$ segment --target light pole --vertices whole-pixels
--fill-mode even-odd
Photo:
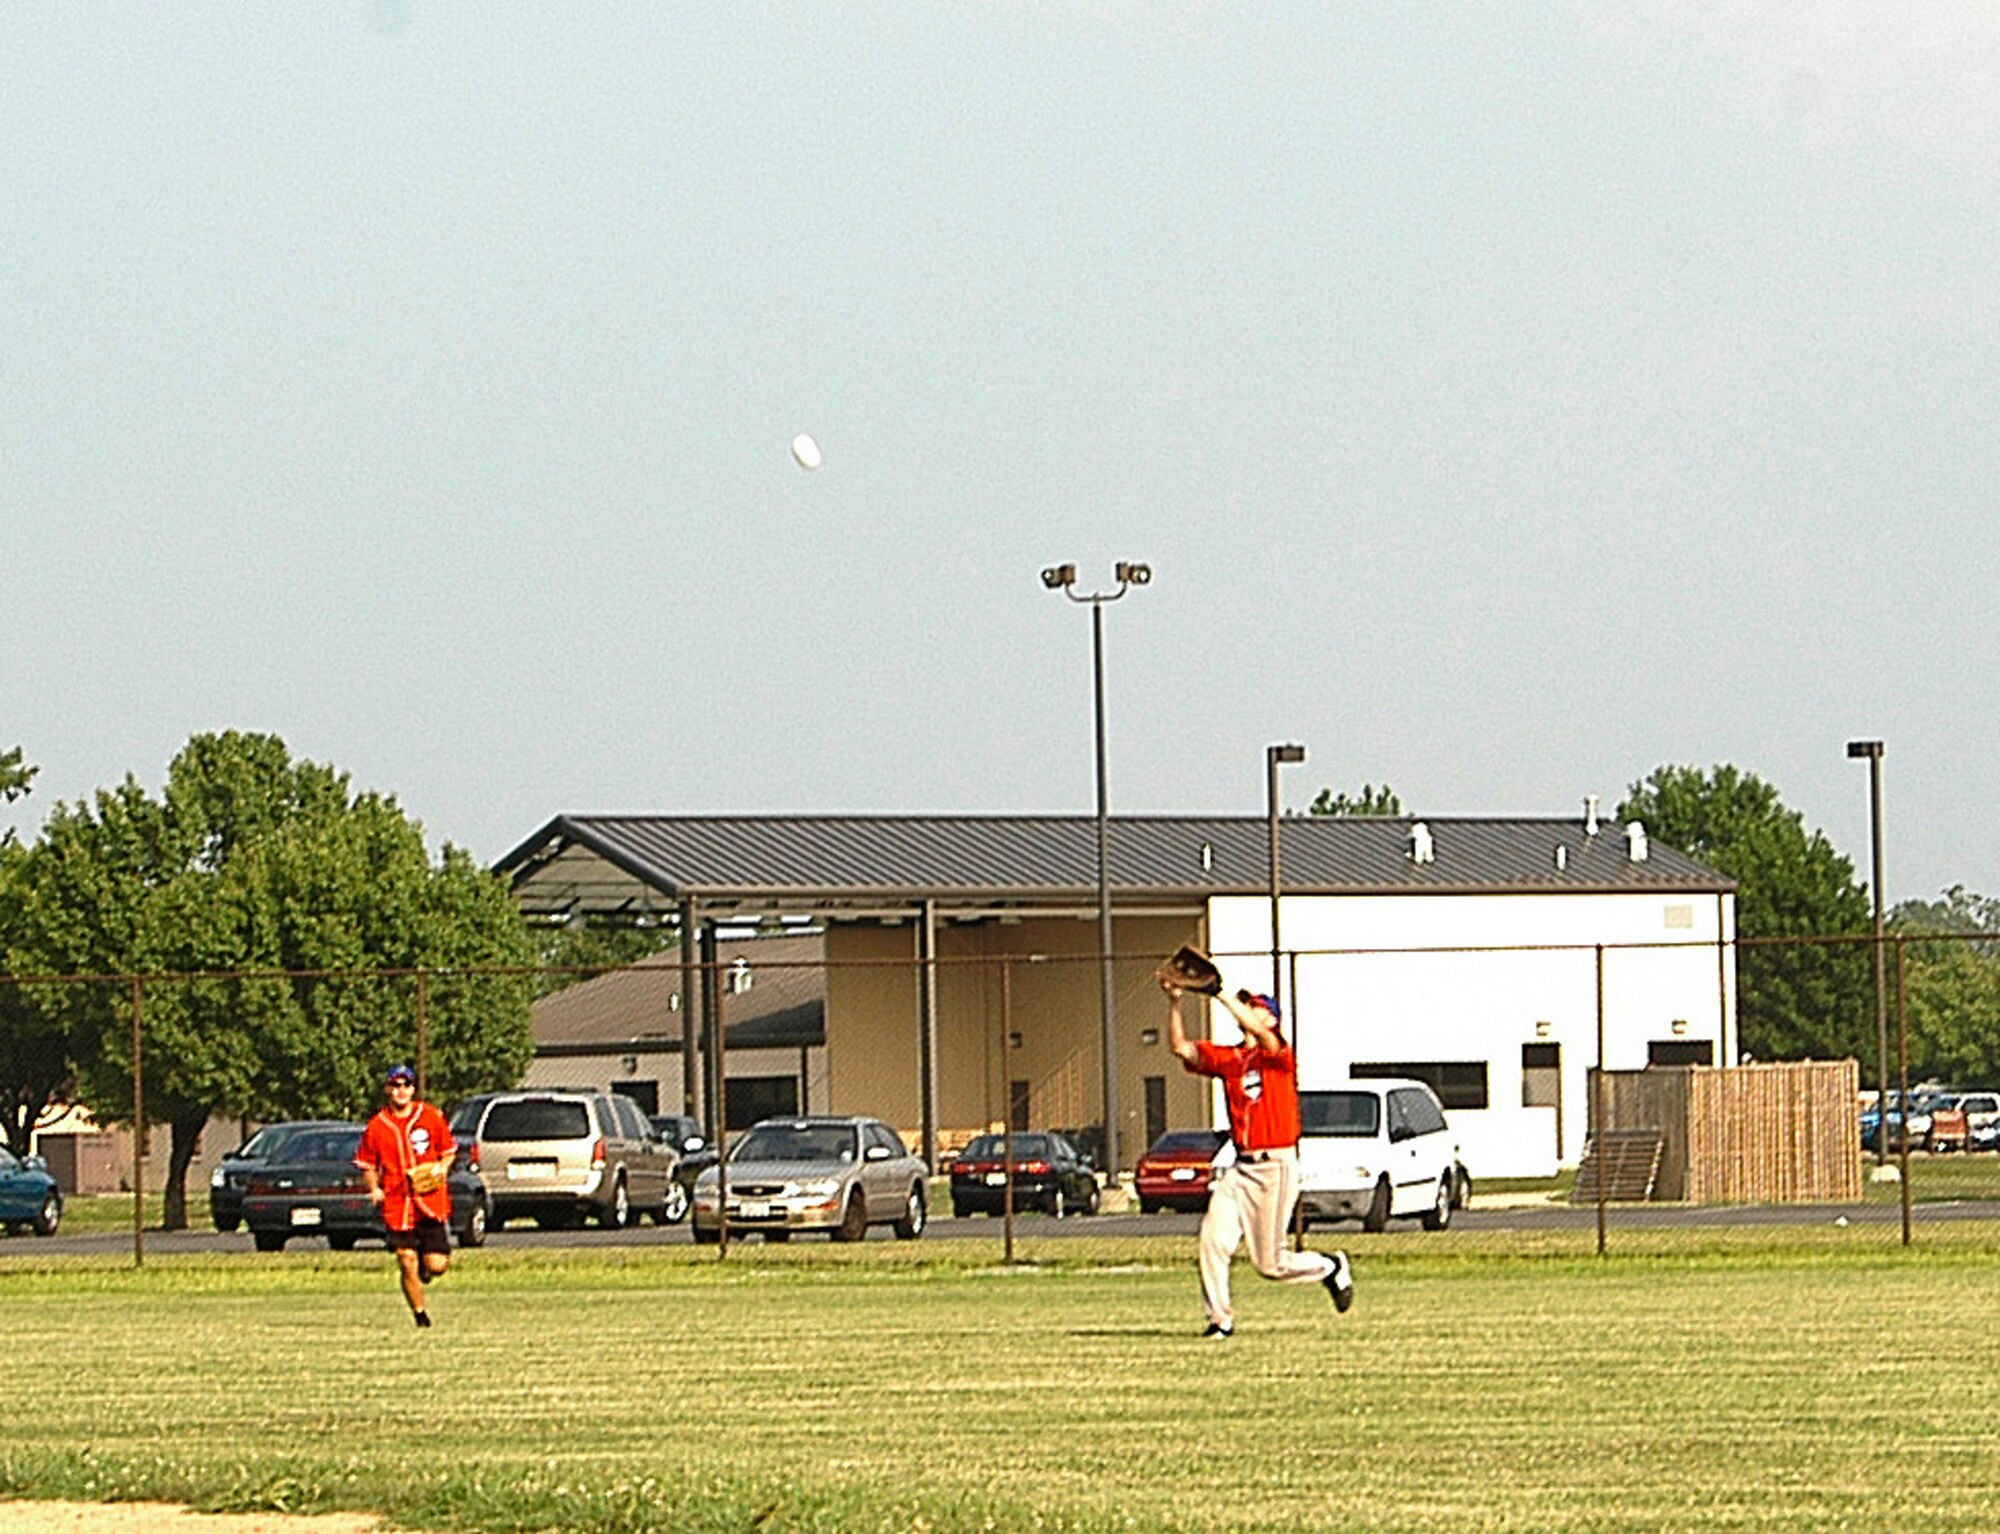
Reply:
[[[1149,584],[1153,574],[1148,564],[1120,561],[1115,567],[1116,588],[1107,592],[1079,593],[1075,588],[1077,570],[1073,562],[1047,568],[1040,573],[1043,585],[1091,608],[1094,678],[1096,797],[1096,871],[1098,904],[1102,1074],[1106,1174],[1114,1184],[1118,1179],[1120,1166],[1116,1079],[1115,988],[1109,878],[1108,831],[1108,772],[1107,768],[1102,613],[1105,605],[1122,597],[1128,589]]]
[[[1878,1120],[1877,1153],[1878,1166],[1886,1162],[1889,1130],[1887,992],[1885,975],[1882,801],[1882,763],[1885,742],[1878,740],[1848,741],[1845,752],[1850,759],[1868,759],[1870,766],[1870,811],[1872,850],[1872,882],[1875,991],[1878,1032]]]
[[[1272,981],[1271,995],[1282,1007],[1295,1005],[1295,999],[1282,996],[1280,903],[1281,883],[1280,842],[1279,765],[1303,763],[1306,756],[1305,748],[1298,744],[1272,744],[1266,750],[1269,847],[1268,865],[1271,933]],[[1292,1020],[1293,1037],[1297,1038],[1297,1022]]]

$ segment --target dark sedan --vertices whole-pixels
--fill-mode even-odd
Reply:
[[[1096,1214],[1101,1194],[1093,1167],[1064,1136],[1045,1132],[1025,1132],[1012,1135],[1012,1202],[1015,1210],[1040,1209],[1059,1218],[1068,1213]],[[979,1212],[998,1215],[1004,1211],[1009,1179],[1008,1145],[1003,1134],[989,1133],[974,1137],[949,1167],[954,1216],[962,1217]]]
[[[361,1240],[386,1241],[387,1232],[367,1193],[363,1173],[354,1160],[364,1127],[359,1123],[320,1127],[288,1138],[279,1157],[248,1177],[244,1191],[242,1216],[259,1251],[279,1251],[294,1237],[323,1236],[332,1250],[350,1250]],[[490,1211],[484,1181],[458,1158],[450,1174],[452,1236],[459,1246],[476,1247],[484,1244]]]
[[[63,1198],[59,1187],[40,1156],[31,1156],[23,1160],[4,1147],[0,1147],[0,1220],[11,1234],[31,1232],[39,1236],[54,1236],[59,1228],[63,1210]]]
[[[213,1227],[220,1232],[233,1232],[240,1226],[245,1185],[250,1176],[269,1165],[280,1155],[287,1140],[299,1133],[342,1128],[343,1120],[283,1122],[264,1126],[251,1135],[242,1145],[227,1153],[210,1176],[210,1206]]]

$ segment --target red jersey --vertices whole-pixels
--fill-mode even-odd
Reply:
[[[366,1126],[355,1159],[358,1166],[374,1168],[386,1197],[381,1209],[385,1224],[392,1231],[413,1231],[421,1218],[447,1224],[450,1214],[449,1188],[441,1186],[429,1194],[418,1195],[410,1188],[409,1171],[418,1162],[441,1160],[456,1148],[447,1123],[440,1111],[428,1103],[416,1102],[407,1118],[399,1118],[388,1107],[377,1112]]]
[[[1233,1140],[1239,1153],[1296,1148],[1301,1133],[1294,1053],[1288,1045],[1270,1052],[1249,1041],[1231,1047],[1208,1041],[1194,1041],[1195,1059],[1183,1063],[1191,1073],[1219,1078],[1223,1084]]]

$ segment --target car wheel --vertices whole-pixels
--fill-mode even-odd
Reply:
[[[1157,1201],[1142,1199],[1138,1202],[1142,1214],[1152,1214],[1160,1211],[1163,1206]]]
[[[927,1223],[927,1212],[924,1192],[921,1185],[913,1183],[909,1193],[904,1217],[895,1223],[894,1232],[898,1239],[911,1240],[920,1237]]]
[[[55,1235],[62,1219],[62,1202],[59,1192],[52,1190],[46,1194],[38,1214],[31,1225],[36,1235],[46,1237]]]
[[[971,1211],[967,1205],[954,1201],[952,1208],[953,1217],[959,1219],[968,1218]]]
[[[1422,1216],[1423,1227],[1430,1231],[1442,1231],[1448,1228],[1451,1221],[1453,1206],[1453,1189],[1454,1179],[1448,1170],[1440,1179],[1433,1207]]]
[[[1378,1181],[1368,1209],[1363,1217],[1362,1225],[1365,1231],[1378,1233],[1386,1230],[1391,1215],[1392,1195],[1390,1183],[1386,1175]]]
[[[854,1242],[862,1240],[866,1235],[867,1217],[865,1197],[857,1188],[851,1193],[841,1224],[833,1229],[831,1235],[833,1240],[841,1242]]]
[[[213,1217],[214,1229],[220,1233],[233,1233],[239,1228],[241,1223],[240,1218],[231,1218]]]
[[[1048,1211],[1054,1219],[1061,1220],[1067,1215],[1067,1204],[1059,1182],[1052,1190],[1047,1205]]]
[[[691,1227],[693,1238],[696,1244],[707,1245],[719,1243],[720,1228],[704,1226],[695,1222]]]
[[[488,1207],[483,1198],[473,1204],[467,1217],[464,1229],[460,1237],[461,1246],[469,1248],[482,1247],[486,1241],[490,1223]]]
[[[260,1252],[277,1252],[283,1250],[288,1239],[286,1234],[274,1232],[253,1232],[253,1239],[256,1250]]]
[[[601,1228],[609,1230],[624,1229],[631,1222],[631,1208],[626,1180],[621,1175],[614,1183],[611,1200],[600,1212],[598,1217]]]
[[[1094,1216],[1098,1214],[1101,1206],[1101,1191],[1093,1179],[1080,1211],[1084,1216]]]
[[[688,1190],[677,1180],[669,1183],[658,1217],[658,1223],[662,1225],[676,1224],[687,1215],[689,1204]]]
[[[1472,1180],[1463,1167],[1455,1167],[1453,1199],[1454,1205],[1457,1209],[1468,1209],[1472,1192]]]

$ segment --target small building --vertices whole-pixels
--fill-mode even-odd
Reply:
[[[1113,817],[1107,828],[1112,941],[1109,1020],[1100,998],[1096,820],[1074,817],[559,817],[499,861],[529,917],[670,919],[695,936],[681,990],[699,972],[729,1023],[718,931],[759,923],[810,922],[824,933],[824,1110],[871,1113],[907,1130],[924,1155],[1004,1117],[1022,1126],[1102,1130],[1110,1097],[1121,1169],[1163,1128],[1219,1121],[1209,1083],[1182,1072],[1160,1044],[1166,1009],[1152,970],[1183,941],[1215,953],[1231,985],[1272,988],[1269,821],[1259,817]],[[1582,818],[1288,817],[1281,821],[1280,973],[1306,1086],[1359,1071],[1429,1079],[1448,1104],[1474,1177],[1546,1174],[1582,1153],[1586,1071],[1600,1059],[1612,1069],[1734,1059],[1734,883],[1633,827],[1600,823],[1590,801]],[[704,1047],[706,1004],[679,1011],[685,1058]]]

